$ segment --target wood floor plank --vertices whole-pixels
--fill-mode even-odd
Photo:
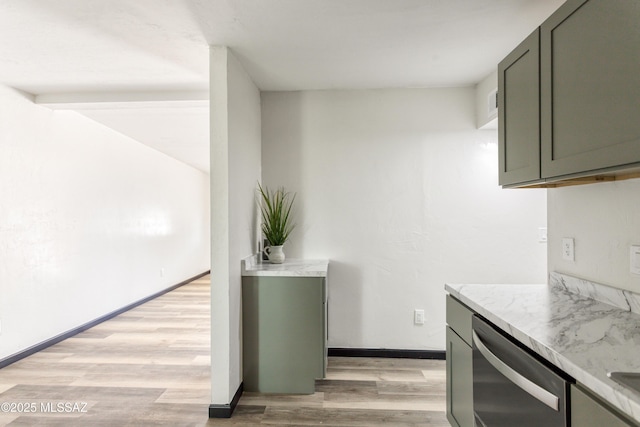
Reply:
[[[163,394],[155,401],[158,403],[176,403],[203,404],[207,405],[210,403],[211,395],[210,388],[200,389],[187,389],[183,388],[177,389],[170,388],[165,390]]]
[[[383,369],[378,369],[374,368],[370,369],[363,368],[353,369],[337,369],[329,368],[327,371],[327,379],[343,380],[386,381],[401,381],[405,382],[410,381],[419,382],[423,382],[425,379],[421,371],[417,370]]]
[[[380,381],[376,382],[378,393],[383,394],[406,395],[414,395],[437,396],[443,397],[446,393],[446,386],[445,379],[437,381],[411,382],[394,382]]]
[[[328,393],[331,392],[340,392],[363,393],[371,393],[375,394],[378,393],[378,386],[376,381],[367,381],[345,380],[317,379],[315,383],[315,391]]]
[[[284,395],[244,393],[231,419],[209,419],[210,387],[210,285],[208,276],[190,283],[0,370],[0,402],[35,404],[44,409],[58,403],[84,403],[86,412],[54,412],[43,410],[33,413],[0,412],[0,426],[143,426],[233,426],[240,427],[265,425],[278,426],[434,426],[446,426],[444,361],[400,359],[330,357],[327,378],[316,381],[316,393],[308,395]]]
[[[435,420],[440,421],[440,417],[436,416],[434,420],[429,415],[422,412],[395,410],[390,411],[382,410],[336,409],[296,408],[267,407],[260,423],[268,425],[326,426],[351,426],[374,427],[384,426],[403,427],[411,427],[441,425],[430,422]]]
[[[440,370],[443,360],[422,359],[390,358],[356,357],[332,357],[332,369],[371,369],[379,368],[382,369],[407,370],[430,370],[428,369]]]
[[[294,395],[272,394],[265,394],[249,392],[246,392],[242,394],[240,405],[279,407],[290,407],[309,408],[313,407],[317,408],[321,408],[324,402],[324,393],[320,392],[307,395]]]

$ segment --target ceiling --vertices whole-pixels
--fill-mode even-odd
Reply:
[[[124,134],[206,172],[208,168],[208,45],[229,45],[261,91],[466,86],[476,84],[494,70],[498,62],[561,4],[563,0],[84,0],[20,0],[0,2],[0,83],[36,95],[36,101],[52,108],[73,109]]]

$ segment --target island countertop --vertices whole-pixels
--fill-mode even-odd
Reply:
[[[640,394],[608,378],[607,373],[613,371],[640,372],[640,316],[637,312],[637,295],[596,284],[598,291],[594,291],[594,284],[552,272],[551,283],[538,285],[516,285],[446,284],[444,290],[545,359],[562,370],[613,406],[636,421],[640,421]]]
[[[282,264],[272,264],[267,261],[257,262],[257,256],[253,255],[242,260],[242,276],[269,276],[292,277],[327,277],[329,260],[286,259]]]

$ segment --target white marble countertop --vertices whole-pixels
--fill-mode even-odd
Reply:
[[[607,377],[607,373],[613,371],[627,371],[640,372],[640,315],[593,299],[586,295],[569,291],[563,280],[556,278],[551,285],[488,285],[472,284],[464,285],[446,284],[445,290],[532,350],[564,371],[578,382],[633,419],[640,421],[640,394],[622,386]]]
[[[256,256],[252,256],[242,260],[242,276],[269,276],[292,277],[327,277],[329,262],[328,260],[285,259],[284,263],[280,264],[273,264],[266,261],[259,263],[256,262]]]

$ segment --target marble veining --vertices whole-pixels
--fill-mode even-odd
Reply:
[[[622,386],[607,377],[609,371],[625,371],[640,372],[640,315],[627,308],[623,308],[588,297],[593,289],[585,291],[573,286],[574,282],[564,279],[565,286],[558,276],[554,276],[551,285],[475,285],[445,285],[445,290],[532,350],[567,373],[577,381],[632,418],[640,422],[640,394]]]
[[[242,276],[269,276],[292,277],[327,277],[329,262],[328,260],[285,259],[285,262],[281,264],[273,264],[266,261],[261,263],[257,262],[257,256],[253,255],[242,260],[241,262]]]
[[[555,272],[550,273],[550,285],[562,287],[571,292],[612,305],[624,310],[640,314],[640,294],[634,293],[630,291],[620,289],[574,277]]]

